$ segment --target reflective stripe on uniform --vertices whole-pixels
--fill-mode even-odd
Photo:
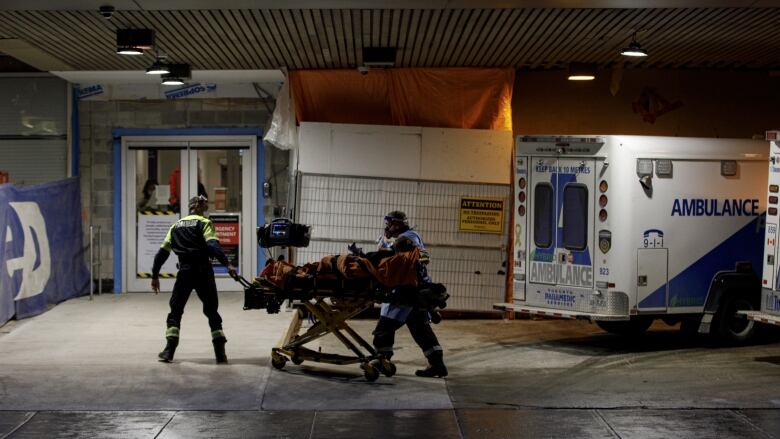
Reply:
[[[220,338],[220,337],[224,338],[225,336],[223,330],[219,329],[221,330],[217,330],[211,331],[211,333],[212,339]]]
[[[179,328],[177,327],[168,327],[166,331],[166,339],[167,337],[178,338],[179,336]]]
[[[204,217],[201,221],[204,223],[203,232],[204,239],[207,241],[214,240],[219,240],[216,234],[215,229],[211,220]]]

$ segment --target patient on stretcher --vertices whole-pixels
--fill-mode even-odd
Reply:
[[[346,254],[325,256],[319,262],[296,266],[284,261],[269,261],[260,276],[261,283],[269,284],[282,292],[301,292],[322,293],[331,292],[336,295],[343,291],[363,292],[367,295],[381,294],[385,299],[391,294],[394,301],[420,305],[425,308],[432,307],[444,308],[448,296],[443,285],[419,281],[420,259],[419,249],[413,246],[407,247],[402,246],[396,251],[385,250],[358,255]]]

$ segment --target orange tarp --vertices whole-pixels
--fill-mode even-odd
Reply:
[[[482,129],[511,130],[511,102],[514,79],[514,70],[510,68],[410,68],[406,69],[373,69],[365,76],[354,70],[299,70],[290,72],[290,81],[298,122],[318,122]]]

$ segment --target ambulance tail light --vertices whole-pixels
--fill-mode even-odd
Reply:
[[[778,193],[780,186],[778,185],[774,185],[774,184],[769,186],[769,191],[772,193]]]
[[[777,208],[775,207],[770,207],[768,210],[768,214],[772,216],[778,215],[777,214]]]
[[[526,200],[526,194],[524,190],[526,187],[526,179],[522,176],[518,181],[518,185],[519,189],[518,198],[519,205],[518,210],[518,216],[525,216],[526,208],[524,204]]]
[[[777,204],[778,200],[778,196],[770,196],[769,199],[769,203],[772,204]]]
[[[601,208],[599,212],[599,220],[602,222],[606,221],[608,214],[605,208],[608,203],[608,198],[605,193],[608,189],[608,184],[606,180],[601,180],[599,184],[599,190],[601,194],[598,201]]]

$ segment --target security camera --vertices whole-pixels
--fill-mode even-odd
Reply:
[[[361,75],[367,75],[369,72],[369,67],[365,66],[360,66],[356,69],[359,71]]]
[[[115,11],[114,7],[110,5],[104,5],[99,7],[99,14],[106,19],[110,19],[112,18]]]

